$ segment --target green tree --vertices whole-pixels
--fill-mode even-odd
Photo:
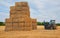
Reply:
[[[0,26],[1,26],[5,25],[4,22],[0,22]]]

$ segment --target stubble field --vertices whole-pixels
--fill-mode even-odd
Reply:
[[[46,30],[45,31],[44,26],[37,26],[37,30],[27,31],[14,31],[6,32],[4,31],[5,27],[6,26],[0,26],[0,38],[60,38],[60,25],[59,27],[58,25],[56,30]]]

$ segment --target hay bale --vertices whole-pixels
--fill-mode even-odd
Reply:
[[[16,7],[20,6],[18,7],[28,7],[28,3],[26,2],[16,2],[15,5]]]
[[[19,23],[19,27],[25,27],[25,23]]]
[[[32,27],[25,27],[25,31],[31,31],[32,29]]]
[[[25,27],[32,27],[32,24],[30,23],[25,23]]]
[[[16,14],[16,12],[14,9],[14,11],[10,11],[10,15],[11,15],[14,14],[12,15]]]
[[[32,29],[35,30],[37,29],[37,23],[32,23]]]
[[[12,19],[10,17],[9,19],[5,19],[6,24],[7,23],[12,22]]]
[[[18,23],[13,23],[13,31],[17,31],[19,26],[18,27]]]
[[[6,23],[5,25],[6,27],[5,26],[5,31],[12,31],[12,23]]]
[[[15,9],[16,11],[15,6],[10,6],[10,11],[15,11]]]
[[[32,29],[35,30],[37,29],[37,26],[36,19],[32,19]]]
[[[11,21],[16,22],[18,23],[19,21],[19,19],[17,18],[15,18]]]

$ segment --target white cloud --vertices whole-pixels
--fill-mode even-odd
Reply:
[[[31,16],[31,18],[36,18],[38,22],[39,21],[42,21],[47,20],[48,21],[52,19],[55,19],[58,23],[60,19],[59,15],[60,17],[60,0],[15,0],[15,1],[11,0],[8,2],[4,2],[6,1],[1,2],[0,4],[2,4],[7,7],[9,8],[9,6],[11,6],[15,4],[15,2],[19,1],[17,2],[22,1],[28,1],[30,6]],[[9,14],[5,14],[7,18],[8,15]],[[34,8],[32,6],[33,4]],[[13,1],[13,3],[11,2]],[[10,3],[9,4],[9,2],[10,2]],[[37,9],[38,9],[38,10],[37,11]]]
[[[59,17],[57,17],[58,15],[57,13],[59,13],[60,11],[58,12],[57,11],[60,10],[60,6],[59,5],[60,5],[60,2],[58,2],[59,0],[58,1],[57,0],[34,0],[32,1],[32,0],[30,0],[30,3],[35,4],[35,6],[38,10],[32,10],[32,11],[35,11],[36,14],[39,11],[39,15],[36,15],[35,18],[37,18],[38,21],[48,20],[47,21],[52,19],[55,19],[58,22]],[[31,7],[32,8],[32,7]],[[37,11],[37,12],[36,11]],[[32,13],[33,13],[33,12]],[[58,19],[57,19],[58,18]]]
[[[32,8],[30,8],[31,19],[32,18],[36,18],[37,17],[39,13],[37,13],[37,11]]]
[[[0,21],[3,21],[4,22],[6,18],[9,18],[9,13],[6,13],[0,12]]]
[[[26,1],[27,2],[29,0],[19,0],[25,2]]]

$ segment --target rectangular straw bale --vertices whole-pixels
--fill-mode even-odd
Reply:
[[[20,23],[24,23],[25,22],[25,18],[21,17],[20,16],[19,21]]]
[[[7,23],[12,22],[12,19],[10,17],[9,19],[5,19],[5,20]]]
[[[18,6],[17,8],[16,6],[16,11],[23,11],[22,7]]]
[[[16,6],[11,6],[10,9],[12,11],[16,10],[15,7]]]
[[[32,28],[33,30],[37,29],[37,23],[32,23]]]
[[[25,27],[32,27],[32,24],[30,23],[25,23]]]
[[[32,22],[31,19],[32,18],[26,17],[25,20],[26,23],[31,23]]]
[[[28,7],[23,7],[22,10],[27,11],[28,11]]]
[[[16,31],[18,30],[18,23],[13,23],[13,30]]]
[[[25,27],[21,27],[20,30],[23,31],[25,30]]]
[[[26,2],[16,2],[15,4],[16,8],[17,6],[24,7],[28,7],[28,3]]]
[[[25,23],[19,23],[19,27],[25,27]]]
[[[6,26],[5,31],[12,31],[12,28],[11,27],[7,27]]]
[[[12,27],[12,23],[8,22],[10,23],[6,23],[5,26],[8,27]]]
[[[5,25],[6,27],[5,26],[5,31],[12,31],[12,23],[6,23]]]
[[[14,22],[19,22],[19,19],[18,18],[14,18],[13,21]]]
[[[31,31],[32,29],[32,27],[25,27],[25,31]]]
[[[14,14],[12,15],[16,14],[16,12],[14,9],[14,11],[10,11],[10,14]]]
[[[18,14],[12,14],[14,15],[10,15],[10,18],[14,19],[15,18],[19,18],[21,16]]]
[[[36,19],[32,19],[32,23],[36,23],[37,20]]]
[[[15,5],[16,7],[21,6],[21,2],[15,2]]]

